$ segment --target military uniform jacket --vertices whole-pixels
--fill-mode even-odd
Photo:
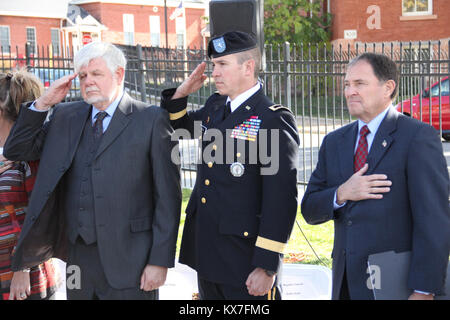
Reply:
[[[201,138],[202,152],[202,160],[198,165],[196,183],[186,210],[186,220],[181,245],[180,262],[188,265],[195,269],[201,277],[212,282],[243,286],[249,274],[257,267],[274,271],[278,270],[283,251],[290,236],[297,210],[297,189],[296,182],[299,141],[298,133],[294,117],[287,108],[276,106],[264,95],[261,89],[241,105],[223,121],[223,116],[227,97],[215,94],[210,97],[203,108],[189,113],[186,110],[187,98],[170,100],[174,92],[174,88],[163,91],[161,106],[169,111],[172,126],[176,129],[175,134],[189,131],[191,138]],[[261,152],[272,157],[271,163],[257,154]],[[262,174],[261,168],[268,170],[268,174]]]

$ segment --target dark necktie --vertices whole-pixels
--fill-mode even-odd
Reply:
[[[100,111],[95,117],[95,119],[96,119],[93,126],[94,135],[94,139],[97,141],[103,134],[103,120],[107,115],[108,114],[104,111]]]
[[[231,103],[229,100],[226,104],[224,112],[223,120],[225,120],[231,112]]]
[[[370,134],[370,131],[367,126],[368,125],[364,125],[361,129],[360,132],[360,136],[357,147],[356,152],[354,156],[354,172],[358,171],[363,167],[367,160],[368,152],[368,145],[366,137],[369,132]]]

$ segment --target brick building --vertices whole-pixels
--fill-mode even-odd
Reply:
[[[16,0],[12,1],[0,1],[0,53],[14,57],[23,55],[26,42],[30,43],[30,54],[42,56],[62,56],[68,50],[77,49],[88,42],[99,40],[122,44],[150,46],[171,47],[204,47],[206,40],[202,37],[201,32],[205,27],[205,7],[208,1],[199,0],[62,0]],[[165,2],[167,11],[165,16]]]
[[[447,44],[450,39],[450,25],[448,21],[450,10],[450,1],[446,0],[349,0],[342,1],[336,0],[328,0],[328,10],[332,15],[332,42],[336,44],[352,45],[359,43],[401,42],[406,44],[410,42],[414,45],[422,41],[440,41]]]
[[[166,25],[164,1],[160,0],[151,1],[147,0],[72,0],[70,3],[81,7],[108,29],[102,32],[102,39],[109,42],[133,45],[140,44],[144,46],[155,46],[166,47]],[[201,0],[193,0],[189,1],[183,0],[167,0],[167,45],[170,47],[194,47],[199,48],[204,46],[204,40],[201,35],[201,30],[206,26],[203,18],[205,15],[205,1]]]

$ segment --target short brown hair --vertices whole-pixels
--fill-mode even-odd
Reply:
[[[239,64],[243,64],[244,62],[249,60],[251,59],[255,61],[255,66],[254,75],[256,80],[258,78],[261,66],[261,54],[260,49],[257,47],[255,48],[237,53],[236,52],[237,57],[237,61]]]

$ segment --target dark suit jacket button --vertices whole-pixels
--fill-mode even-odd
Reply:
[[[347,225],[350,226],[352,225],[352,220],[348,220]]]
[[[35,221],[36,220],[36,216],[32,215],[34,216],[31,216],[31,221]]]

